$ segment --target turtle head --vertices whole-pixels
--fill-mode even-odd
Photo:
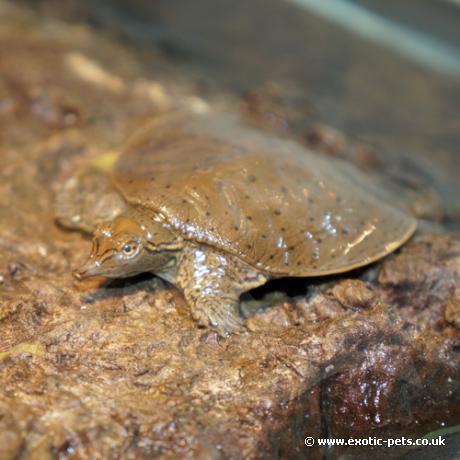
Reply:
[[[162,272],[173,265],[181,247],[180,240],[163,222],[150,219],[144,219],[129,215],[120,215],[112,221],[101,223],[94,233],[93,244],[90,256],[86,263],[78,270],[74,274],[77,279],[82,279],[95,276],[102,276],[110,278],[122,278],[132,276],[144,272]]]

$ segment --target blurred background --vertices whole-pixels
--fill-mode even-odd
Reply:
[[[460,129],[460,3],[455,0],[254,0],[237,2],[230,0],[103,0],[93,1],[21,0],[26,4],[49,15],[79,22],[84,21],[105,29],[118,38],[145,49],[156,49],[189,78],[194,79],[201,93],[230,92],[246,100],[253,111],[264,111],[264,119],[271,118],[270,123],[282,125],[299,138],[311,136],[312,124],[324,123],[345,133],[348,137],[364,140],[377,150],[380,171],[397,187],[414,189],[416,213],[418,218],[441,222],[455,230],[459,229],[460,211],[457,198],[460,192],[459,161]]]

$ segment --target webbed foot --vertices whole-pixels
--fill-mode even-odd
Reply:
[[[239,299],[233,299],[230,304],[228,299],[223,298],[221,299],[203,299],[200,303],[191,305],[192,312],[192,316],[200,326],[210,327],[217,331],[221,336],[225,337],[231,334],[243,334],[247,332],[244,321],[239,314]]]
[[[199,325],[213,328],[222,336],[227,336],[231,334],[244,334],[247,330],[239,310],[239,297],[241,293],[265,283],[267,279],[263,274],[236,257],[205,245],[192,245],[184,249],[178,267],[176,283],[182,289],[185,298],[191,309],[192,315]]]

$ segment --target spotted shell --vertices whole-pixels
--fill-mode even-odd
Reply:
[[[416,224],[414,219],[383,201],[361,173],[349,165],[317,154],[296,143],[241,126],[236,117],[220,115],[175,115],[154,119],[130,139],[114,168],[114,183],[128,203],[142,206],[162,215],[185,239],[210,245],[237,256],[271,276],[315,276],[342,272],[370,263],[393,251],[408,239],[414,231]]]

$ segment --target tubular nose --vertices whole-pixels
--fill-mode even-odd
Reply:
[[[85,271],[81,270],[81,268],[77,270],[76,269],[73,273],[73,276],[78,280],[80,281],[86,278],[88,276],[85,276]]]
[[[93,276],[97,275],[97,271],[99,267],[100,263],[96,262],[90,257],[90,259],[82,266],[78,269],[73,272],[73,276],[78,280],[83,280],[92,276]]]

